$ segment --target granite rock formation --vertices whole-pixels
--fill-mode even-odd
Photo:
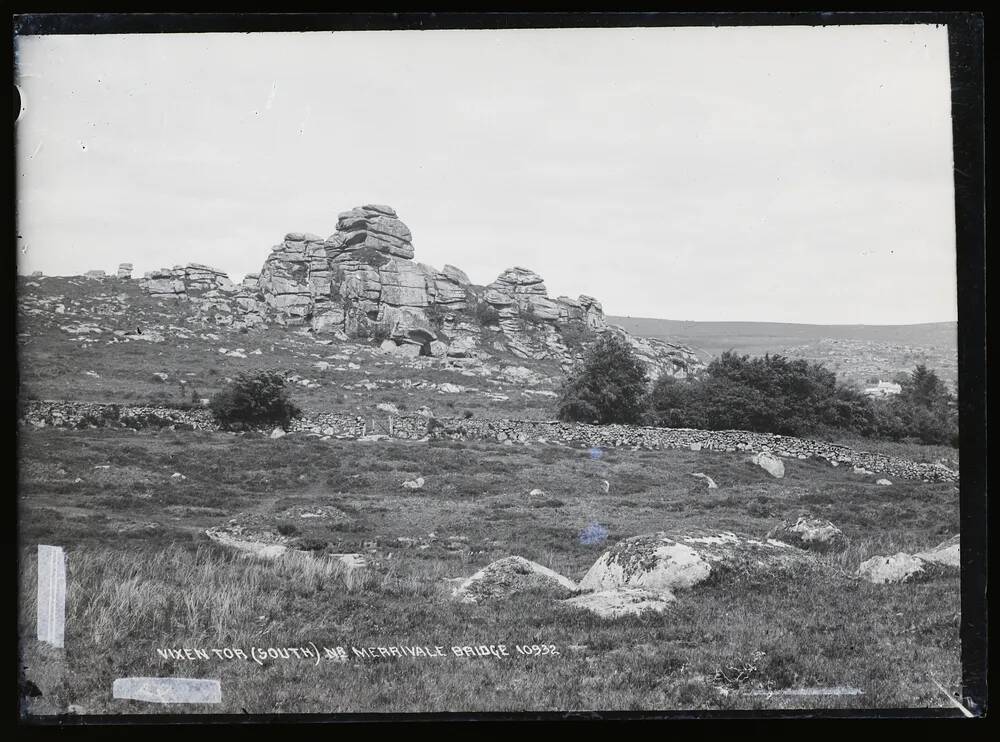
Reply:
[[[463,271],[449,264],[439,270],[414,260],[413,235],[391,207],[368,204],[339,214],[335,233],[326,238],[306,232],[290,232],[271,250],[258,274],[248,274],[237,286],[222,272],[197,263],[146,273],[139,286],[153,297],[187,300],[204,319],[240,330],[276,325],[297,326],[344,340],[352,337],[374,339],[386,353],[408,356],[470,357],[487,358],[497,353],[509,353],[524,359],[557,360],[567,368],[600,333],[613,332],[627,339],[649,370],[652,379],[664,374],[680,378],[704,368],[696,355],[687,348],[657,340],[632,337],[622,328],[606,324],[601,303],[592,296],[550,298],[541,275],[519,265],[504,271],[486,287],[474,285]]]

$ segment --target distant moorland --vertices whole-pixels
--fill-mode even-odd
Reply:
[[[957,381],[957,322],[946,322],[905,325],[819,325],[765,322],[697,322],[634,317],[607,316],[608,323],[621,326],[637,336],[669,339],[691,347],[704,358],[718,355],[727,350],[752,355],[775,353],[822,363],[844,380],[863,383],[876,376],[889,381],[895,373],[912,371],[916,364],[922,363],[933,369],[954,389]]]

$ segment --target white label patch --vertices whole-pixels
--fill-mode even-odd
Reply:
[[[66,577],[65,554],[61,547],[39,545],[37,563],[37,635],[39,640],[50,644],[54,647],[60,648],[64,647]]]
[[[117,699],[125,699],[159,703],[221,703],[222,698],[220,681],[188,678],[170,678],[132,677],[116,679],[113,683],[113,697]]]

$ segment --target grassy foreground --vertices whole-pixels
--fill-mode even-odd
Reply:
[[[958,532],[958,492],[951,484],[907,482],[879,488],[866,478],[813,461],[788,461],[786,478],[775,480],[734,454],[680,451],[585,450],[554,446],[508,446],[467,442],[325,442],[294,434],[279,440],[205,432],[45,431],[24,432],[20,452],[21,640],[25,673],[44,693],[31,701],[30,713],[158,713],[211,713],[856,708],[948,706],[934,679],[954,693],[960,683],[959,578],[939,575],[922,584],[877,586],[850,579],[858,563],[870,555],[925,549]],[[602,551],[623,538],[652,531],[729,530],[760,537],[780,521],[806,513],[832,520],[852,542],[843,554],[822,557],[790,577],[706,585],[683,592],[665,615],[606,620],[530,594],[480,606],[453,602],[445,579],[467,576],[494,559],[517,553],[578,581]],[[373,566],[362,574],[299,559],[264,561],[247,558],[209,542],[203,529],[252,512],[337,552],[364,552]],[[66,650],[51,650],[35,642],[35,548],[38,543],[63,546],[68,554]],[[165,706],[111,698],[112,681],[125,676],[177,676],[221,679],[224,700],[219,705]],[[301,657],[251,659],[252,648],[302,648],[346,647],[347,662]],[[350,647],[444,646],[444,657],[352,658]],[[456,657],[451,646],[506,644],[510,657]],[[792,696],[775,691],[819,687],[856,687],[862,695]],[[202,648],[208,658],[164,659],[156,649]],[[585,543],[580,530],[595,523],[608,531],[604,543]],[[522,656],[515,645],[554,646],[556,654]],[[400,483],[419,474],[427,482],[422,490],[404,490]],[[321,506],[329,518],[300,518],[301,509]],[[242,649],[249,658],[216,656],[211,649]],[[720,487],[709,491],[693,472],[709,474]]]

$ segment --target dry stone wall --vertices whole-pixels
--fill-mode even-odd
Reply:
[[[549,421],[436,418],[425,415],[381,415],[358,416],[342,413],[322,413],[293,421],[290,432],[326,437],[350,438],[377,437],[417,440],[427,436],[526,444],[537,442],[597,448],[683,449],[731,452],[767,452],[783,458],[822,459],[834,466],[857,467],[871,473],[902,479],[915,479],[940,482],[959,482],[959,473],[943,465],[911,461],[813,440],[743,431],[713,431],[617,425],[594,425]],[[29,400],[20,421],[27,426],[72,428],[106,427],[195,429],[218,430],[208,409],[180,409],[152,406],[112,405],[96,403]]]

